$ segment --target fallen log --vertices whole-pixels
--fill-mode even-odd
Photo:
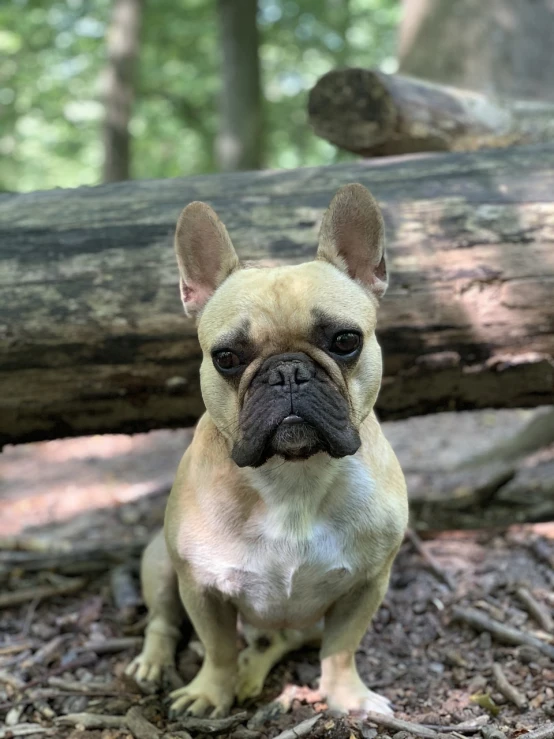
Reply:
[[[348,68],[331,71],[321,77],[310,92],[308,104],[309,120],[316,134],[340,148],[364,156],[385,156],[426,151],[471,151],[486,147],[498,147],[550,141],[554,140],[554,104],[545,102],[496,100],[474,91],[454,88],[400,75],[389,75],[376,70]]]
[[[195,199],[210,201],[227,225],[241,257],[271,264],[301,262],[314,256],[319,221],[334,191],[345,182],[360,181],[371,189],[382,206],[387,224],[391,286],[381,306],[379,335],[385,358],[385,375],[378,405],[379,416],[390,419],[445,410],[554,404],[554,230],[554,146],[549,144],[476,153],[436,155],[285,171],[245,173],[170,180],[117,183],[99,187],[0,196],[0,444],[106,432],[129,433],[164,427],[181,427],[193,423],[202,411],[198,374],[200,355],[194,325],[185,318],[179,302],[172,236],[180,207]]]

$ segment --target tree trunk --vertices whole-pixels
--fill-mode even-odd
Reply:
[[[218,12],[222,59],[221,122],[216,144],[217,160],[221,171],[248,170],[259,169],[262,165],[262,122],[258,31],[256,18],[257,10],[257,0],[218,0]]]
[[[139,50],[139,36],[142,8],[142,0],[113,0],[113,10],[107,38],[107,52],[108,60],[103,77],[103,94],[105,110],[103,133],[104,154],[103,173],[103,182],[111,182],[130,179],[130,140],[129,125],[131,117],[134,94],[134,73]]]
[[[422,151],[459,151],[554,140],[554,103],[520,102],[503,103],[471,91],[442,86],[399,75],[389,75],[376,71],[352,68],[331,71],[322,77],[310,92],[308,106],[310,122],[316,134],[339,147],[363,156],[378,156],[411,153]]]
[[[222,175],[162,181],[127,182],[100,187],[0,196],[0,421],[0,444],[93,433],[126,432],[191,425],[202,411],[198,374],[200,355],[193,324],[185,319],[179,301],[172,236],[180,209],[193,199],[210,201],[225,222],[242,258],[273,264],[301,262],[314,257],[317,231],[324,208],[339,186],[356,180],[370,187],[382,206],[387,225],[391,286],[381,305],[378,334],[384,353],[384,379],[378,403],[380,418],[398,418],[445,410],[554,404],[554,207],[551,189],[554,173],[554,144],[465,154],[445,154],[286,171]]]
[[[551,50],[554,36],[554,0],[463,0],[404,0],[404,14],[400,28],[399,47],[400,73],[505,97],[554,101],[554,55]]]

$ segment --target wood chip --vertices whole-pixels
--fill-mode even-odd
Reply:
[[[158,739],[162,736],[162,732],[149,721],[145,718],[140,710],[137,706],[132,706],[127,712],[125,716],[125,723],[127,727],[136,739]]]
[[[178,728],[183,729],[189,732],[216,735],[228,732],[240,724],[246,721],[248,717],[248,713],[244,711],[224,718],[213,719],[209,718],[185,717],[179,721]]]
[[[514,687],[510,684],[501,667],[498,663],[494,663],[492,667],[493,676],[494,676],[497,687],[504,697],[521,709],[525,708],[528,704],[527,698]]]
[[[468,608],[454,607],[452,611],[454,619],[465,623],[479,631],[487,631],[499,641],[503,643],[514,645],[526,644],[534,647],[550,658],[554,660],[554,646],[547,643],[525,632],[523,632],[513,627],[507,626],[489,617],[483,613],[473,608]]]
[[[75,578],[63,584],[50,586],[41,586],[17,590],[0,594],[0,608],[8,608],[28,602],[36,600],[41,600],[57,596],[75,593],[82,589],[86,583],[85,578]]]
[[[554,622],[548,610],[536,600],[530,591],[524,587],[520,587],[515,591],[518,597],[530,614],[544,631],[551,634],[554,630]]]
[[[127,728],[126,720],[124,716],[117,716],[96,714],[83,712],[84,713],[73,713],[58,717],[55,721],[55,724],[73,726],[77,727],[81,726],[86,729],[98,729]]]
[[[274,739],[296,739],[299,737],[306,736],[322,717],[321,713],[302,722],[297,725],[278,734]]]
[[[0,670],[0,682],[9,686],[16,690],[21,690],[26,686],[25,682],[11,673],[5,670]]]
[[[438,732],[423,725],[410,722],[390,716],[372,712],[367,712],[364,717],[364,723],[369,722],[385,728],[392,729],[396,731],[405,731],[425,739],[432,739],[439,736]]]

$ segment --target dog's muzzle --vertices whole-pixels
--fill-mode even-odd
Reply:
[[[334,457],[342,457],[355,453],[360,445],[360,437],[350,421],[348,403],[325,371],[304,353],[286,353],[272,356],[266,359],[252,380],[246,395],[239,419],[241,438],[233,447],[232,456],[238,466],[259,466],[273,456],[278,455],[288,459],[305,459],[322,450]]]

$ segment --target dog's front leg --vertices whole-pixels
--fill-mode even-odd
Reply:
[[[355,711],[373,711],[391,715],[392,711],[388,700],[368,689],[359,676],[355,661],[355,653],[365,633],[387,590],[390,572],[390,564],[374,580],[355,589],[334,603],[325,616],[321,654],[321,670],[320,692],[325,696],[330,709],[346,712]]]
[[[171,712],[176,713],[183,711],[189,714],[199,716],[209,712],[212,718],[227,714],[234,700],[237,675],[237,613],[235,607],[217,594],[199,588],[193,581],[187,570],[178,573],[180,596],[197,635],[204,647],[205,653],[204,662],[197,676],[186,686],[170,693],[172,701]]]

